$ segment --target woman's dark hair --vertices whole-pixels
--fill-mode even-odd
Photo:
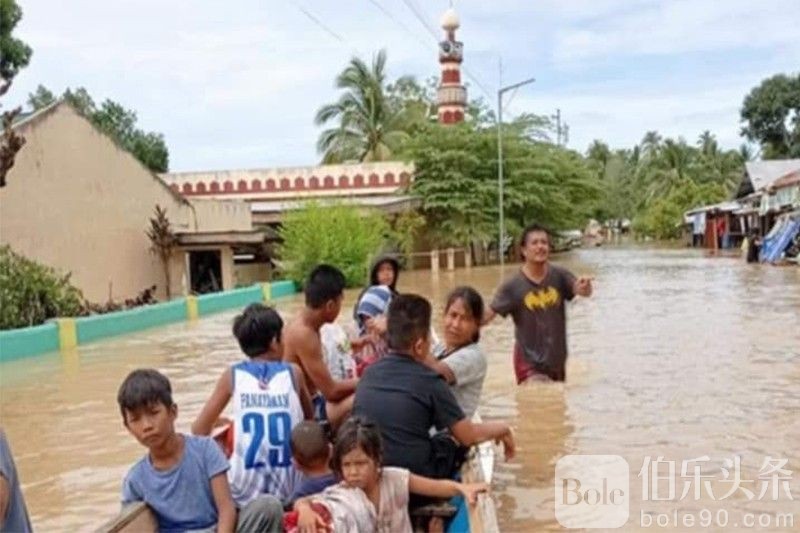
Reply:
[[[394,278],[389,287],[393,295],[397,295],[396,286],[400,272],[399,262],[394,258],[390,256],[383,256],[373,263],[370,273],[368,285],[361,291],[355,301],[353,309],[353,319],[358,323],[360,328],[363,327],[361,318],[359,317],[358,308],[362,298],[372,286],[379,285],[378,278],[378,271],[383,264],[387,264],[391,265],[394,271]]]
[[[482,296],[473,288],[468,286],[461,286],[452,290],[448,295],[445,307],[445,315],[452,305],[458,300],[463,301],[464,305],[471,316],[476,322],[478,327],[474,336],[471,342],[478,342],[480,337],[480,327],[484,312],[484,304]]]
[[[138,369],[131,372],[122,383],[118,392],[117,398],[123,421],[127,426],[126,413],[149,407],[155,404],[160,403],[170,409],[174,404],[171,393],[171,385],[167,377],[153,369]]]
[[[352,416],[342,424],[337,433],[331,462],[331,466],[334,472],[338,477],[342,478],[342,457],[356,448],[361,448],[367,456],[374,460],[379,467],[383,464],[383,448],[381,436],[378,426],[362,417]]]
[[[378,272],[381,266],[388,263],[392,268],[394,272],[394,278],[389,287],[393,294],[397,294],[396,287],[399,275],[399,262],[394,258],[390,256],[385,256],[380,258],[374,263],[370,273],[369,285],[371,286],[379,284],[378,277]]]
[[[280,341],[283,321],[277,311],[271,307],[258,303],[253,303],[246,307],[242,313],[234,318],[232,331],[239,343],[241,350],[249,357],[255,357],[268,352],[273,340]]]

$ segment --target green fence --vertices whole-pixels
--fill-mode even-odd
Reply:
[[[218,293],[176,299],[171,301],[118,312],[79,318],[65,318],[28,328],[0,331],[0,362],[6,361],[53,351],[73,348],[78,345],[104,338],[130,333],[149,328],[196,318],[225,310],[243,307],[250,303],[267,300],[272,300],[294,294],[297,289],[292,281],[278,281]]]

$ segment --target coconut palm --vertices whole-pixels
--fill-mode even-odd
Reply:
[[[687,145],[681,138],[677,142],[672,139],[667,139],[659,149],[658,157],[651,161],[643,173],[643,177],[646,181],[646,191],[645,203],[648,204],[657,198],[666,196],[671,192],[692,180],[693,166],[692,148]]]
[[[587,150],[587,158],[595,163],[595,164],[598,169],[598,174],[600,178],[605,177],[606,169],[612,156],[611,151],[606,143],[596,139],[590,145]]]
[[[641,143],[641,149],[643,157],[651,158],[655,156],[661,146],[662,137],[658,133],[657,131],[648,131],[644,136]]]
[[[372,64],[368,65],[361,59],[357,57],[352,58],[349,64],[336,78],[336,87],[344,91],[338,101],[324,106],[318,110],[315,119],[317,125],[325,125],[331,122],[338,122],[337,126],[324,130],[320,135],[317,145],[318,151],[323,154],[323,163],[343,162],[347,160],[370,161],[388,160],[408,134],[402,130],[403,119],[400,112],[391,106],[386,96],[386,53],[382,49],[373,59]]]

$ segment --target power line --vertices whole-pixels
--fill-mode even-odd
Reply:
[[[323,23],[315,16],[301,5],[295,2],[295,5],[304,15],[327,33],[342,43],[347,45],[347,41]]]
[[[417,41],[423,45],[423,47],[430,48],[429,45],[430,43],[426,41],[419,37],[419,35],[414,32],[402,21],[397,18],[387,9],[380,3],[376,0],[370,0],[368,1],[378,9],[387,17],[394,23],[399,26],[410,35],[412,35]]]

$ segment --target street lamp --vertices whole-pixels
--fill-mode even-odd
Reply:
[[[498,121],[497,125],[498,143],[498,183],[499,197],[498,201],[499,211],[499,232],[498,253],[500,260],[500,265],[504,266],[504,239],[505,235],[504,226],[504,220],[503,193],[504,189],[503,176],[502,132],[502,100],[503,94],[509,91],[534,82],[536,78],[530,78],[515,84],[500,88],[498,91]]]

